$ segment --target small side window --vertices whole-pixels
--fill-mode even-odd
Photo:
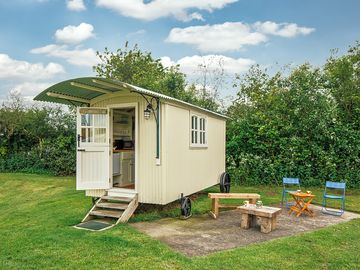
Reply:
[[[191,125],[190,136],[190,146],[193,147],[207,147],[207,121],[206,117],[204,117],[192,114],[191,117],[191,122],[190,127]]]

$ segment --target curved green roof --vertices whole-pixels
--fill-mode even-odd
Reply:
[[[200,107],[171,97],[139,87],[126,83],[115,80],[96,77],[83,77],[68,80],[58,83],[50,87],[43,91],[34,98],[34,100],[65,104],[67,105],[84,106],[82,105],[90,104],[91,100],[102,95],[109,94],[120,91],[126,91],[135,92],[144,95],[171,101],[199,109],[224,118],[228,118],[223,115]]]

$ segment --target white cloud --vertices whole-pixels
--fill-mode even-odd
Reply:
[[[45,80],[53,77],[57,75],[65,72],[63,67],[59,64],[55,63],[49,63],[45,65],[41,63],[30,63],[26,61],[21,61],[10,58],[7,54],[0,54],[0,79],[9,80],[31,80],[29,81]]]
[[[201,74],[201,66],[206,65],[208,70],[213,71],[223,67],[224,72],[228,74],[235,74],[242,73],[248,70],[250,66],[255,64],[254,60],[246,58],[233,58],[222,55],[206,55],[204,56],[194,55],[192,56],[187,56],[182,58],[177,61],[173,61],[170,57],[165,56],[161,58],[161,63],[166,67],[177,65],[181,66],[180,67],[180,71],[190,76],[196,76]]]
[[[91,24],[86,23],[82,23],[78,26],[70,25],[67,26],[62,29],[58,29],[55,33],[55,37],[58,42],[60,42],[70,44],[77,44],[82,42],[90,38],[95,36],[93,32],[94,28]]]
[[[269,34],[288,38],[297,36],[298,35],[307,35],[315,31],[315,28],[301,27],[294,23],[282,23],[278,24],[274,22],[268,21],[264,22],[257,22],[253,25],[256,30],[265,34]]]
[[[17,93],[26,98],[27,97],[32,99],[35,95],[36,96],[39,92],[44,90],[52,85],[51,83],[47,83],[29,82],[24,82],[16,85],[12,88],[12,92]]]
[[[158,0],[146,1],[146,3],[142,0],[96,0],[96,6],[107,8],[115,11],[124,16],[131,17],[138,19],[149,21],[164,17],[174,17],[179,20],[184,21],[189,21],[194,19],[199,20],[203,20],[202,15],[198,12],[194,12],[190,13],[189,10],[195,10],[195,9],[203,11],[211,12],[216,9],[221,9],[227,5],[239,1],[237,0],[170,0]]]
[[[147,30],[141,29],[140,30],[128,33],[126,36],[126,37],[131,38],[137,36],[143,35],[147,32],[145,31]]]
[[[217,52],[232,51],[240,49],[244,45],[256,45],[267,40],[266,35],[256,32],[252,32],[249,25],[238,22],[225,22],[227,23],[221,24],[198,26],[192,26],[184,28],[173,28],[170,32],[166,40],[166,41],[174,43],[181,43],[195,45],[201,52]]]
[[[312,28],[300,27],[295,24],[284,23],[278,24],[274,22],[266,21],[268,22],[257,22],[254,24],[248,24],[240,22],[226,22],[222,24],[196,26],[192,26],[184,28],[173,28],[170,32],[166,40],[167,42],[188,44],[193,45],[199,50],[203,52],[222,52],[239,50],[246,45],[257,45],[266,42],[268,39],[268,35],[275,35],[283,37],[293,37],[297,35],[308,35],[316,29]]]
[[[82,11],[86,10],[86,7],[83,1],[84,0],[67,0],[67,7],[69,10],[78,11]]]
[[[30,53],[39,54],[44,54],[48,56],[60,58],[65,59],[69,63],[78,66],[92,67],[92,66],[97,64],[99,61],[98,56],[97,58],[96,53],[92,48],[82,49],[79,47],[73,48],[75,49],[71,49],[66,45],[61,45],[51,44],[46,46],[32,49]]]

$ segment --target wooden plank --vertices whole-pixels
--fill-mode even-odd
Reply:
[[[130,202],[134,199],[133,198],[129,197],[122,197],[106,196],[102,196],[101,199],[111,201],[126,202]]]
[[[271,230],[275,230],[277,226],[277,217],[275,216],[271,218]]]
[[[249,199],[249,203],[252,204],[256,204],[257,198],[252,198],[254,197],[250,198]]]
[[[118,221],[117,220],[116,224],[120,223],[124,223],[127,222],[135,211],[138,206],[138,195],[136,194],[133,199],[129,204],[128,206],[122,214]]]
[[[121,210],[125,210],[128,206],[128,204],[120,203],[101,202],[96,205],[96,206],[100,208],[116,209]]]
[[[209,211],[209,215],[213,218],[216,219],[217,217],[214,213],[213,211]]]
[[[212,201],[212,212],[214,215],[216,219],[219,215],[219,199],[217,198],[213,198]]]
[[[238,203],[237,205],[229,204],[219,204],[219,206],[218,204],[219,208],[235,208],[239,207]]]
[[[239,206],[237,209],[242,213],[254,215],[262,217],[266,217],[270,218],[277,215],[281,213],[281,209],[280,208],[270,207],[264,206],[260,208],[253,207]]]
[[[272,223],[270,218],[265,217],[261,217],[260,231],[263,233],[270,233],[272,230]]]
[[[261,196],[259,194],[253,193],[208,193],[208,197],[214,199],[212,198],[225,199],[231,198],[234,199],[247,199],[254,198],[259,199]]]
[[[123,211],[106,210],[92,210],[94,211],[90,212],[90,215],[95,216],[105,217],[120,218],[122,216],[123,212]]]
[[[242,214],[241,216],[241,220],[240,227],[244,229],[249,229],[250,227],[251,220],[251,216],[247,214]]]

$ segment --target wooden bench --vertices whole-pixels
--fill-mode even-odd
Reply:
[[[260,222],[260,231],[263,233],[268,233],[275,229],[276,229],[276,220],[277,216],[281,213],[281,209],[279,208],[263,206],[260,208],[256,208],[254,204],[249,206],[240,206],[236,209],[239,209],[241,213],[241,222],[240,226],[244,229],[248,229],[253,226],[257,225],[257,219],[259,216]]]
[[[208,197],[212,199],[212,211],[210,211],[210,215],[215,219],[219,216],[219,208],[232,208],[236,209],[239,205],[221,204],[219,203],[219,199],[244,199],[249,200],[250,203],[255,204],[257,199],[261,199],[259,194],[251,193],[208,193]]]

